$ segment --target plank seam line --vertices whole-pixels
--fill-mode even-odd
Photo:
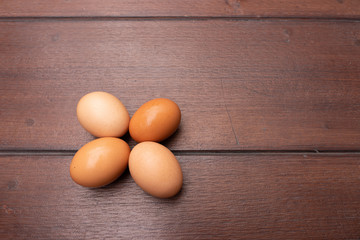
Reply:
[[[238,16],[22,16],[10,17],[0,16],[0,21],[21,22],[54,21],[161,21],[199,21],[216,20],[239,21],[301,21],[338,22],[360,22],[360,16],[346,18],[344,17],[280,17],[262,16],[264,17]]]
[[[267,155],[304,155],[308,154],[315,155],[355,155],[360,154],[360,150],[325,150],[321,151],[317,150],[172,150],[173,154],[177,156],[198,156],[205,155],[203,156],[212,155]],[[0,156],[73,156],[77,150],[0,150]]]

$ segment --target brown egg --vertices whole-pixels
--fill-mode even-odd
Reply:
[[[179,126],[181,118],[181,113],[179,108],[177,104],[169,99],[163,98],[158,98],[147,102],[138,109],[133,116],[130,121],[129,128],[129,132],[132,138],[137,142],[150,141],[159,142],[164,140],[173,134]]]
[[[130,118],[128,112],[125,107],[119,99],[112,95],[108,93],[104,92],[91,92],[82,97],[79,101],[77,107],[77,116],[80,123],[85,129],[93,135],[99,137],[120,137],[124,135],[128,130],[129,122]]]
[[[127,143],[121,139],[110,137],[104,137],[92,141],[86,144],[78,150],[73,159],[70,166],[70,175],[73,180],[80,185],[87,187],[98,187],[106,185],[117,179],[125,170],[128,164],[130,149]]]
[[[168,198],[177,194],[182,187],[183,177],[180,165],[171,151],[161,144],[153,142],[142,142],[135,146],[132,150],[129,157],[129,171],[135,182],[146,192],[153,196],[161,198]]]

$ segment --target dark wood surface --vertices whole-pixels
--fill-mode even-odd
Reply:
[[[360,22],[360,5],[358,0],[276,1],[272,0],[180,1],[90,1],[76,0],[33,1],[0,1],[0,239],[360,239]],[[99,189],[88,189],[76,185],[69,176],[69,165],[76,150],[94,138],[81,127],[76,118],[76,102],[88,91],[105,90],[119,97],[132,115],[141,104],[155,97],[168,97],[178,103],[182,111],[182,121],[176,134],[162,143],[175,152],[183,170],[184,188],[175,198],[162,200],[151,197],[136,186],[128,171],[113,184]],[[127,134],[124,138],[132,147],[136,144]]]
[[[184,183],[182,191],[175,198],[166,200],[156,199],[144,193],[135,183],[127,172],[117,181],[107,187],[96,189],[87,189],[76,185],[69,177],[69,167],[72,156],[0,156],[0,239],[191,239],[358,239],[360,235],[360,213],[359,209],[360,201],[359,155],[283,154],[243,154],[222,156],[178,156],[184,175]]]
[[[3,0],[0,3],[0,17],[73,17],[113,16],[130,17],[199,17],[253,17],[257,18],[262,17],[304,17],[327,18],[347,18],[358,19],[360,15],[360,5],[358,0],[272,0],[200,0],[196,1],[188,0],[144,0],[130,1],[104,0],[100,3],[96,0],[54,0],[50,1],[42,0],[25,1],[19,0],[13,0],[9,1]]]
[[[155,21],[108,21],[0,22],[1,56],[0,62],[2,127],[0,131],[0,149],[36,149],[75,150],[93,138],[77,122],[75,111],[77,102],[81,96],[90,91],[102,90],[110,92],[119,97],[132,115],[138,107],[147,101],[156,97],[168,97],[178,103],[183,113],[182,123],[178,133],[166,143],[173,150],[334,150],[360,150],[360,70],[360,38],[359,25],[353,22],[265,21],[234,21],[220,20],[198,21]]]

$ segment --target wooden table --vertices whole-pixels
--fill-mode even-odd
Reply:
[[[0,6],[0,239],[360,239],[360,2],[356,0],[294,0],[290,1],[262,0],[214,0],[184,1],[176,0],[98,1],[72,0],[34,1],[2,0]],[[182,191],[172,199],[160,200],[145,194],[133,181],[128,171],[111,185],[97,189],[89,189],[76,185],[69,176],[69,166],[74,154],[80,147],[94,138],[81,127],[76,118],[76,104],[80,97],[89,92],[98,90],[110,92],[122,101],[132,115],[144,102],[157,97],[167,97],[178,103],[182,112],[182,122],[176,134],[163,143],[175,153],[183,169],[184,183]],[[127,135],[123,138],[133,147],[136,143]]]

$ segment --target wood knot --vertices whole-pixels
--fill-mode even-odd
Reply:
[[[59,40],[59,34],[57,33],[53,35],[52,34],[51,39],[54,43],[55,42]]]
[[[288,43],[290,42],[290,38],[292,34],[292,31],[289,29],[284,29],[283,32],[283,34],[285,38],[285,42]]]
[[[18,184],[17,180],[12,180],[10,181],[9,181],[7,185],[9,191],[10,190],[15,190],[17,188]]]
[[[25,122],[27,126],[33,126],[35,122],[33,119],[29,118],[30,119],[26,119]]]
[[[238,0],[225,0],[226,5],[235,11],[239,10],[241,7],[240,1]]]

